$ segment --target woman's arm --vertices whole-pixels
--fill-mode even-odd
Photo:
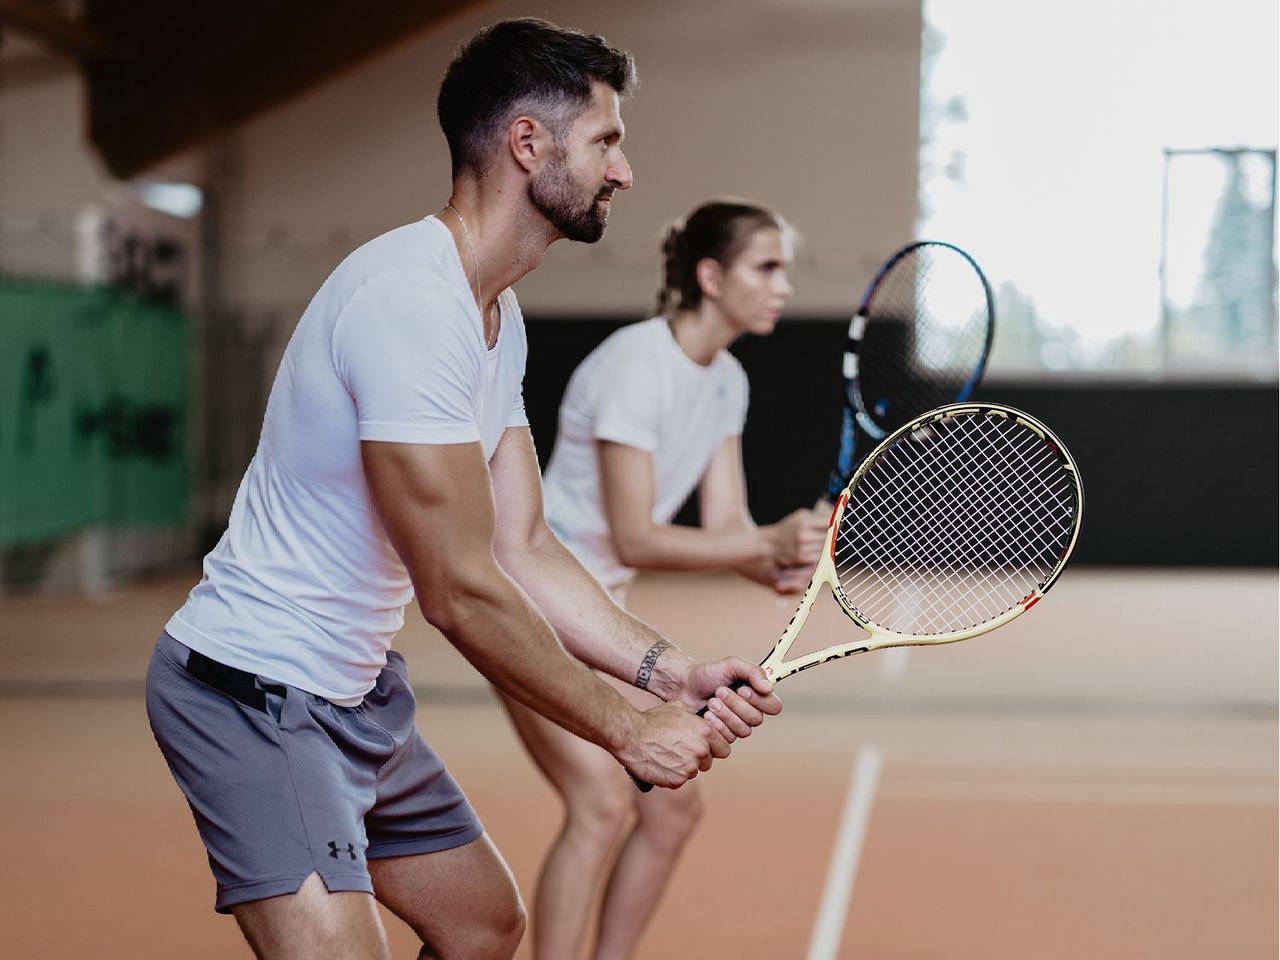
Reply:
[[[809,511],[800,509],[775,525],[755,526],[747,510],[738,436],[727,437],[709,463],[700,483],[703,527],[693,528],[654,522],[653,511],[656,497],[652,454],[642,449],[603,440],[597,443],[605,510],[615,548],[623,564],[641,569],[694,570],[754,568],[762,564],[784,567],[815,562],[825,534],[825,524]]]

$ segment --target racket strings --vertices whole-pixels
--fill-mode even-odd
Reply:
[[[868,320],[861,347],[860,384],[866,411],[883,430],[894,429],[917,413],[956,399],[985,355],[990,321],[990,307],[984,282],[965,258],[949,248],[926,245],[916,248],[896,262],[878,284],[866,309]],[[961,323],[939,321],[939,315],[952,319],[967,318]]]
[[[970,540],[964,540],[962,531],[954,521],[944,521],[939,529],[938,548],[932,551],[919,550],[909,558],[915,569],[956,566],[971,579],[971,592],[975,607],[989,618],[1004,612],[1003,598],[983,578],[984,566],[1000,559],[1000,570],[1006,572],[1021,589],[1018,597],[1024,597],[1047,577],[1052,568],[1037,563],[1045,544],[1017,534],[1016,522],[1023,510],[1031,506],[1031,490],[1027,489],[1026,497],[995,504],[990,519],[994,525],[1004,524],[1011,532],[1003,543],[1026,558],[1026,567],[1010,567],[1008,558],[998,556],[998,548],[1003,544],[987,531],[978,530]],[[982,482],[983,475],[975,470],[965,471],[965,464],[959,464],[958,484],[961,497],[972,498],[977,492],[975,484]],[[990,459],[982,466],[994,469],[1004,469],[1012,466],[1006,457],[1001,462]],[[1041,455],[1041,466],[1047,466],[1051,459],[1045,450]],[[1029,432],[1024,439],[1028,444],[1038,443]],[[935,487],[932,492],[944,493]],[[930,598],[938,599],[935,592]]]
[[[976,465],[960,462],[953,465],[957,482],[962,485],[961,496],[972,498],[986,482],[991,471],[1004,471],[1017,469],[1022,463],[1030,463],[1035,471],[1030,476],[1034,480],[1042,469],[1052,469],[1057,462],[1047,447],[1031,431],[1025,431],[1018,437],[1012,450],[982,449],[975,448],[974,455],[983,461]],[[1033,483],[1019,492],[1022,497],[995,504],[994,521],[1008,523],[1010,529],[1016,530],[1016,522],[1022,510],[1032,505],[1037,491]],[[923,476],[921,481],[940,497],[948,492],[939,485],[939,473]],[[1027,548],[1030,556],[1034,557],[1043,544],[1024,539],[1021,545]],[[996,541],[992,535],[985,542],[994,548]],[[1040,493],[1054,499],[1053,493],[1041,488]],[[956,533],[957,527],[953,521],[946,529]],[[891,452],[900,458],[900,451]],[[1016,461],[1011,453],[1019,457]]]
[[[936,422],[899,440],[870,466],[855,485],[837,531],[835,560],[842,591],[858,613],[874,624],[905,634],[934,635],[967,629],[1001,615],[1045,583],[1056,569],[1073,534],[1077,506],[1074,484],[1057,453],[1037,434],[1013,420],[963,413]]]
[[[963,557],[956,556],[954,536],[948,537],[945,526],[938,539],[938,548],[930,552],[917,550],[913,553],[908,552],[902,560],[912,568],[955,569],[969,578],[975,604],[986,617],[998,614],[1003,608],[999,605],[992,607],[989,601],[995,596],[990,586],[984,589],[980,566],[991,561],[991,542],[974,541],[973,548],[977,565],[964,566]],[[939,597],[938,591],[925,584],[921,592],[925,600],[936,602]],[[1006,505],[1005,511],[1017,511],[1018,503]],[[999,522],[1007,522],[1007,517],[996,514],[995,519]],[[880,599],[875,593],[869,597],[873,601]],[[1023,579],[1023,586],[1032,586]],[[1025,550],[1026,542],[1022,541],[1021,546]],[[864,598],[859,601],[865,605]]]
[[[913,566],[930,565],[936,568],[959,568],[978,582],[977,574],[982,564],[989,564],[997,558],[995,538],[979,529],[969,542],[959,539],[960,531],[953,519],[948,522],[945,518],[938,528],[937,548],[929,552],[918,550],[907,558]],[[994,524],[1015,532],[1009,539],[1012,548],[1030,559],[1027,567],[1020,571],[1013,569],[1028,593],[1050,570],[1036,567],[1035,558],[1045,545],[1017,535],[1016,518],[1028,505],[1025,500],[1012,499],[996,505],[991,517]],[[976,493],[974,485],[981,482],[981,475],[972,470],[966,472],[962,463],[957,478],[958,494],[970,501]],[[1006,455],[1001,462],[989,460],[982,466],[986,469],[1004,469],[1010,466]],[[924,488],[926,496],[937,491],[927,482]],[[967,550],[974,558],[972,563],[966,564],[967,555],[957,550]],[[1041,456],[1042,465],[1048,465],[1048,452]],[[1028,578],[1027,573],[1035,574],[1035,582]],[[900,498],[901,490],[894,490],[893,495]],[[1006,560],[1001,569],[1010,569]],[[993,611],[988,609],[987,613],[1000,613],[999,608]]]

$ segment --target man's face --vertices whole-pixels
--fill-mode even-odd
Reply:
[[[569,124],[548,163],[529,183],[528,192],[531,203],[567,239],[590,243],[598,241],[605,233],[613,191],[628,189],[632,183],[632,171],[620,146],[624,134],[618,94],[605,83],[593,82],[591,104]]]

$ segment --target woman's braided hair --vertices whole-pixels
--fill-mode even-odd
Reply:
[[[787,226],[780,216],[766,208],[743,200],[718,199],[703,203],[685,217],[667,225],[662,244],[662,281],[657,301],[657,314],[664,316],[677,309],[694,309],[700,305],[703,294],[697,276],[697,264],[708,257],[726,267],[744,250],[757,230],[767,226],[787,233]]]

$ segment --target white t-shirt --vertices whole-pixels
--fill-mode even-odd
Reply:
[[[695,487],[724,439],[742,433],[748,404],[748,382],[740,363],[729,353],[721,350],[705,368],[691,359],[676,342],[665,318],[659,317],[621,328],[605,340],[574,370],[560,408],[558,437],[544,477],[545,512],[551,528],[596,578],[612,589],[629,581],[636,572],[620,563],[605,515],[596,441],[612,441],[645,450],[653,455],[655,492],[654,523],[668,523]]]
[[[388,232],[357,249],[334,270],[305,311],[286,349],[270,395],[258,448],[239,487],[226,532],[204,562],[204,577],[166,627],[182,643],[220,662],[319,694],[347,707],[355,704],[372,688],[413,591],[408,573],[388,539],[372,504],[361,463],[360,440],[437,444],[480,442],[490,458],[506,428],[527,426],[522,393],[527,347],[523,318],[510,289],[500,295],[501,325],[496,348],[486,351],[481,319],[451,235],[440,220],[429,218]]]

